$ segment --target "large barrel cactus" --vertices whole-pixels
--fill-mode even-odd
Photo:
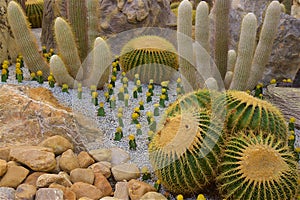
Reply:
[[[154,79],[154,83],[160,83],[164,81],[170,80],[171,76],[178,68],[178,61],[176,51],[176,49],[172,43],[161,37],[152,35],[138,37],[131,40],[122,48],[120,59],[120,63],[123,71],[127,73],[128,77],[132,79],[135,74],[139,74],[141,81],[147,83],[150,79]]]
[[[225,199],[262,200],[266,199],[270,200],[287,199],[294,199],[297,191],[298,169],[298,164],[292,152],[290,152],[289,147],[283,142],[278,141],[272,134],[255,133],[252,131],[240,131],[237,135],[230,138],[227,143],[220,169],[220,174],[217,179],[219,184],[219,188]]]
[[[202,108],[192,108],[191,108],[180,113],[167,115],[164,125],[156,134],[149,145],[149,153],[150,161],[158,178],[159,178],[166,189],[174,193],[187,194],[196,193],[202,190],[216,177],[216,167],[218,163],[220,152],[220,146],[222,130],[222,125],[219,124],[219,120],[214,117],[210,112]]]
[[[42,0],[27,0],[25,4],[26,12],[26,16],[27,16],[32,28],[40,28],[42,27],[43,11],[43,7],[44,1]]]
[[[287,140],[288,132],[285,120],[280,110],[267,101],[254,97],[250,95],[245,92],[239,91],[229,90],[213,102],[212,108],[213,107],[223,113],[219,114],[225,116],[226,120],[226,132],[230,134],[239,130],[246,129],[256,130],[260,129],[269,132],[286,141]],[[226,108],[223,107],[226,103]]]

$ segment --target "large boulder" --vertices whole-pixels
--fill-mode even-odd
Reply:
[[[86,149],[89,143],[102,137],[102,132],[93,125],[92,121],[72,112],[70,108],[60,105],[57,100],[53,95],[50,90],[43,88],[32,88],[28,86],[23,86],[9,85],[0,85],[0,120],[1,124],[0,129],[0,147],[28,145],[37,145],[50,136],[60,135],[72,141],[76,152]]]

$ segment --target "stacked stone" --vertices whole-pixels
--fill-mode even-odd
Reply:
[[[140,170],[136,164],[128,163],[130,157],[128,153],[120,148],[102,149],[97,149],[89,151],[82,151],[78,153],[74,153],[74,147],[72,143],[62,136],[56,135],[43,140],[38,146],[24,146],[4,147],[0,148],[0,198],[15,200],[22,199],[31,199],[42,200],[46,199],[69,200],[75,200],[77,199],[86,200],[92,199],[96,200],[100,199],[104,200],[113,199],[129,199],[133,200],[144,199],[167,199],[160,194],[155,192],[156,190],[152,185],[138,180],[140,177]],[[116,182],[115,187],[112,187],[112,182]]]

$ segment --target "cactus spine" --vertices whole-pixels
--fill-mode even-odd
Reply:
[[[180,4],[178,8],[178,12],[177,25],[178,26],[177,31],[178,52],[179,56],[179,70],[180,70],[183,77],[182,80],[187,80],[194,90],[200,88],[197,78],[196,74],[196,70],[194,66],[193,54],[192,27],[192,7],[191,3],[187,0],[183,0]]]
[[[215,26],[215,61],[216,65],[218,68],[222,78],[224,80],[227,69],[227,62],[229,39],[229,11],[231,3],[231,1],[229,0],[216,0],[214,7],[215,11],[215,19],[216,17]]]
[[[88,53],[89,48],[88,47],[88,37],[87,30],[86,28],[88,24],[87,19],[87,13],[86,0],[68,0],[67,3],[68,15],[68,19],[71,25],[74,32],[75,37],[78,40],[79,54],[81,62],[83,62],[86,57]]]
[[[266,11],[266,13],[262,28],[261,30],[259,42],[256,48],[253,60],[250,76],[248,80],[247,87],[247,89],[252,89],[256,86],[258,81],[262,78],[265,67],[268,61],[272,51],[272,45],[277,33],[278,24],[280,19],[281,7],[278,1],[272,1],[268,7]]]
[[[3,61],[8,59],[8,47],[7,40],[9,35],[8,31],[7,16],[6,12],[7,10],[7,3],[4,1],[0,1],[0,7],[2,11],[0,12],[4,12],[3,14],[1,13],[0,20],[2,24],[4,24],[2,28],[1,26],[0,37],[0,44],[1,42],[0,51],[0,63],[3,63]]]
[[[239,90],[246,90],[247,86],[247,79],[251,70],[251,67],[254,49],[255,49],[256,35],[256,31],[257,23],[256,16],[252,13],[248,13],[243,19],[241,27],[241,31],[240,36],[238,48],[238,56],[236,61],[235,68],[232,80],[230,87],[230,89]]]
[[[71,76],[75,79],[81,78],[83,77],[76,77],[78,76],[78,72],[81,66],[79,55],[74,37],[71,27],[63,18],[59,17],[55,19],[54,27],[54,31],[58,49],[61,57],[64,63],[67,68],[67,70]]]
[[[99,34],[99,29],[98,25],[99,21],[99,9],[100,11],[99,5],[99,1],[97,0],[89,0],[85,3],[87,3],[87,15],[89,16],[88,19],[88,45],[90,49],[88,50],[92,50],[94,43],[95,40]]]
[[[223,160],[221,161],[220,174],[217,178],[219,185],[219,189],[225,199],[242,199],[246,200],[255,199],[266,199],[270,200],[285,199],[294,199],[296,195],[298,183],[298,164],[295,157],[286,144],[286,143],[279,141],[271,134],[264,134],[261,132],[255,133],[249,130],[239,132],[237,136],[231,137],[226,145]]]
[[[109,48],[107,44],[101,37],[97,37],[94,43],[93,54],[93,67],[91,71],[90,76],[85,81],[85,85],[95,85],[100,89],[104,87],[105,83],[109,82],[108,81],[111,69],[110,66],[112,58],[112,56]]]
[[[57,55],[53,55],[50,59],[50,67],[51,71],[53,74],[55,78],[56,83],[59,85],[67,84],[72,89],[75,84],[75,79],[71,76],[70,76],[64,63],[61,58]]]
[[[31,72],[36,72],[40,69],[43,73],[43,77],[47,78],[50,74],[49,67],[48,63],[46,61],[39,52],[35,37],[34,37],[29,28],[28,21],[27,23],[26,17],[22,9],[19,4],[13,1],[11,1],[8,5],[8,20],[16,42],[19,46],[19,50],[23,56],[28,68]]]
[[[221,140],[221,127],[211,114],[205,110],[195,108],[192,110],[188,110],[174,116],[168,117],[164,125],[152,139],[151,143],[149,145],[149,153],[150,161],[158,178],[161,180],[163,185],[170,191],[175,193],[186,194],[195,193],[201,191],[216,176],[216,166],[218,163],[218,159],[220,148],[219,144]]]
[[[43,7],[44,1],[42,0],[27,0],[25,3],[26,16],[27,16],[32,28],[40,28],[42,27],[43,13]]]

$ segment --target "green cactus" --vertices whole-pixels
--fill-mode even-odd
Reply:
[[[222,132],[222,127],[218,122],[209,112],[204,109],[190,107],[190,109],[179,114],[168,116],[163,126],[153,137],[149,146],[149,157],[155,173],[158,178],[166,189],[174,193],[187,194],[196,193],[202,190],[216,177],[216,167],[218,163],[220,152],[220,143],[222,140],[221,136]]]
[[[245,92],[229,90],[225,93],[224,93],[214,100],[212,107],[219,111],[221,116],[226,116],[226,130],[225,132],[229,135],[239,130],[246,129],[256,130],[260,129],[271,133],[277,136],[276,137],[286,141],[288,136],[287,126],[284,118],[280,110],[267,101],[256,98],[250,95]],[[226,108],[223,106],[226,105]],[[223,96],[226,95],[226,97]]]
[[[260,34],[259,42],[258,43],[255,51],[251,69],[250,76],[248,79],[247,88],[245,89],[252,89],[257,85],[258,81],[262,78],[266,64],[267,64],[272,51],[273,42],[276,36],[279,22],[280,20],[281,7],[278,1],[272,1],[267,8],[265,17],[262,28]]]
[[[23,56],[28,68],[31,72],[36,72],[40,70],[42,71],[45,79],[50,75],[50,68],[46,60],[42,56],[39,52],[37,43],[35,37],[30,30],[28,22],[24,13],[21,6],[17,2],[11,1],[8,5],[8,21],[10,25],[17,45],[20,52]]]
[[[238,47],[238,54],[237,59],[235,65],[233,77],[231,82],[230,89],[240,90],[244,91],[247,87],[247,79],[251,70],[251,67],[253,56],[254,51],[256,43],[256,35],[257,21],[256,16],[252,13],[248,13],[243,19],[241,27],[241,31],[240,36]]]
[[[96,39],[99,35],[99,14],[100,10],[99,5],[99,1],[97,0],[88,0],[87,3],[87,15],[89,16],[88,21],[88,41],[89,51],[91,51],[94,45],[95,38]]]
[[[271,134],[266,134],[261,132],[255,133],[249,130],[239,132],[236,136],[229,138],[227,143],[225,143],[226,147],[220,167],[220,174],[217,178],[219,189],[224,199],[242,199],[246,200],[259,199],[277,200],[280,199],[294,199],[296,195],[298,183],[298,164],[295,157],[285,142],[279,141]]]
[[[71,27],[63,18],[59,17],[55,19],[54,28],[55,37],[59,54],[65,65],[70,75],[75,79],[81,79],[80,74],[78,73],[81,66],[81,63],[74,36]],[[55,79],[57,78],[55,74],[54,73]]]
[[[0,44],[1,42],[0,51],[0,63],[3,63],[3,61],[8,59],[8,46],[7,42],[9,34],[9,31],[7,21],[7,3],[4,1],[0,1],[1,14],[0,19],[1,24],[0,37]]]
[[[199,89],[201,87],[197,76],[196,69],[194,66],[193,52],[192,29],[192,4],[187,0],[183,0],[180,4],[178,8],[177,27],[177,40],[178,46],[179,64],[179,68],[182,76],[183,76],[182,80],[187,80],[189,85],[195,90]]]
[[[86,57],[87,57],[89,48],[88,45],[88,32],[86,27],[88,26],[86,0],[67,0],[68,19],[71,25],[74,32],[75,38],[77,38],[79,55],[81,62],[83,62]]]
[[[129,78],[133,79],[135,74],[139,74],[141,82],[147,83],[152,78],[154,82],[158,84],[162,82],[170,79],[174,71],[178,69],[178,65],[176,52],[176,48],[170,42],[165,39],[158,36],[150,35],[145,36],[141,36],[133,39],[128,42],[121,50],[120,63],[123,71],[126,72]]]
[[[43,7],[44,1],[42,0],[27,0],[25,3],[25,7],[26,15],[30,23],[32,28],[40,28],[42,27],[43,11]]]
[[[215,3],[214,7],[215,11],[215,19],[216,17],[215,26],[215,60],[216,66],[218,67],[222,80],[223,78],[224,80],[227,69],[227,65],[229,38],[229,11],[231,3],[231,1],[229,0],[216,0]]]

